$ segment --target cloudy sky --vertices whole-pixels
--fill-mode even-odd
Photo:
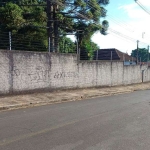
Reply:
[[[126,52],[130,54],[133,49],[136,49],[137,41],[137,40],[141,41],[139,43],[139,47],[143,48],[147,48],[148,45],[150,45],[150,0],[138,0],[137,2],[145,8],[147,12],[144,11],[135,1],[136,0],[110,0],[110,4],[106,7],[107,11],[108,9],[107,16],[105,19],[109,21],[109,25],[110,27],[108,31],[108,35],[104,36],[99,33],[95,33],[93,37],[92,36],[92,40],[100,46],[100,48],[115,48],[123,52]]]

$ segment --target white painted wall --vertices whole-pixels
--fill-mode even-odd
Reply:
[[[0,94],[8,94],[40,90],[66,89],[71,88],[81,88],[101,86],[109,86],[124,85],[142,82],[142,70],[145,69],[144,73],[144,77],[143,81],[146,82],[150,81],[150,69],[145,66],[134,65],[128,66],[124,66],[123,62],[87,61],[83,61],[77,62],[77,56],[73,54],[55,54],[32,52],[6,51],[1,51],[0,52]]]

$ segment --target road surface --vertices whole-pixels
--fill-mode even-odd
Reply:
[[[150,150],[150,90],[143,91],[137,91],[132,93],[112,96],[104,97],[88,100],[77,101],[64,103],[31,108],[25,109],[16,110],[4,112],[0,112],[0,150]]]

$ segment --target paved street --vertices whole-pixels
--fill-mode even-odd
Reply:
[[[90,100],[75,101],[71,102],[50,105],[24,109],[8,111],[4,112],[0,112],[0,150],[150,150],[150,145],[149,143],[150,139],[150,90],[146,90],[144,91],[137,91],[132,93],[112,96],[103,97]]]

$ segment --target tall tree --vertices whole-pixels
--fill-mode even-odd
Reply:
[[[7,3],[0,3],[0,31],[11,31],[13,36],[16,38],[18,37],[15,44],[20,43],[24,38],[26,42],[24,43],[27,48],[31,45],[33,50],[34,49],[36,50],[40,43],[40,47],[47,49],[48,45],[47,34],[46,30],[47,26],[47,10],[45,5],[40,6],[36,5],[46,4],[47,0],[8,0]],[[80,47],[84,47],[85,41],[90,42],[92,36],[96,31],[100,31],[101,33],[105,35],[108,27],[108,23],[105,19],[101,24],[100,22],[100,18],[105,17],[107,12],[104,7],[109,3],[109,0],[51,0],[53,8],[53,10],[55,6],[56,8],[55,14],[57,19],[53,23],[57,20],[59,25],[59,35],[64,33],[66,34],[70,33],[75,34],[78,40]],[[35,44],[34,40],[38,40],[39,41]],[[37,47],[33,45],[37,45]],[[55,31],[50,31],[53,32]]]
[[[106,35],[106,32],[109,26],[108,21],[104,20],[101,24],[99,19],[105,17],[107,12],[105,8],[103,7],[106,6],[109,2],[109,0],[61,0],[61,2],[57,0],[56,1],[56,3],[60,6],[60,10],[62,7],[66,8],[61,10],[63,10],[61,14],[62,15],[62,19],[60,22],[61,27],[67,32],[68,30],[74,32],[72,31],[76,32],[76,35],[79,40],[79,45],[83,44],[82,43],[82,40],[85,38],[90,40],[91,36],[97,31],[99,31],[103,34]],[[78,34],[78,31],[83,34]],[[66,25],[66,18],[68,19]],[[66,4],[66,5],[63,4],[67,3]],[[65,23],[65,27],[64,25]]]
[[[104,35],[108,34],[106,33],[109,26],[109,24],[107,20],[103,20],[101,24],[100,22],[101,20],[99,19],[105,17],[107,12],[105,8],[103,7],[106,6],[108,3],[109,5],[109,0],[61,0],[62,3],[56,2],[60,7],[61,8],[65,6],[62,4],[66,3],[65,7],[66,8],[61,10],[63,10],[60,15],[62,20],[60,20],[60,26],[64,31],[69,32],[74,32],[78,41],[79,46],[81,49],[81,55],[85,55],[86,59],[89,59],[89,56],[92,57],[92,49],[94,52],[96,46],[95,45],[97,44],[93,44],[93,48],[90,49],[87,45],[91,45],[88,43],[91,43],[91,38],[94,33],[99,31],[99,32]]]
[[[31,3],[31,0],[18,0],[14,1],[8,0],[11,1],[4,4],[6,5],[1,6],[0,9],[0,29],[1,33],[3,30],[3,35],[5,39],[6,33],[6,32],[11,31],[12,37],[12,45],[13,49],[17,49],[21,50],[22,48],[26,50],[39,50],[39,51],[43,50],[47,50],[48,45],[47,38],[47,33],[46,29],[47,21],[46,10],[45,12],[46,5],[45,7],[37,6],[31,6],[29,5],[39,4],[39,0],[33,0]],[[4,45],[3,43],[0,45]]]

